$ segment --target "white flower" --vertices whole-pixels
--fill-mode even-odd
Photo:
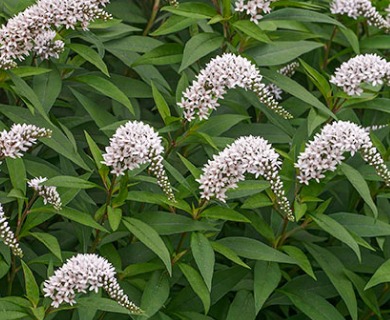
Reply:
[[[249,19],[257,24],[259,20],[263,17],[262,14],[266,14],[270,13],[271,9],[270,4],[277,0],[237,0],[235,4],[235,11],[238,12],[244,12],[252,18]]]
[[[299,155],[298,160],[294,167],[299,169],[298,179],[300,183],[308,184],[311,179],[315,179],[318,182],[325,177],[324,173],[327,171],[335,171],[337,167],[345,158],[344,153],[349,152],[353,155],[357,152],[361,153],[363,158],[366,162],[374,167],[378,174],[389,187],[390,185],[390,173],[376,148],[373,145],[370,139],[368,130],[353,123],[348,121],[337,121],[326,125],[319,133],[315,135],[314,140],[307,143],[305,151]]]
[[[300,66],[298,62],[291,62],[293,63],[289,64],[282,68],[277,71],[278,73],[288,77],[292,77],[295,73],[296,69]],[[279,87],[272,83],[271,83],[266,86],[266,87],[269,92],[273,95],[276,100],[281,100],[282,98],[281,94],[283,93],[282,89],[279,88]]]
[[[344,14],[356,20],[359,17],[364,17],[367,19],[368,23],[382,29],[389,31],[390,27],[389,21],[383,18],[372,5],[371,1],[367,0],[334,0],[330,6],[331,13],[336,14]]]
[[[227,147],[206,164],[203,169],[203,173],[197,181],[200,183],[201,197],[208,200],[213,197],[225,202],[227,197],[226,191],[233,188],[236,188],[239,181],[245,180],[245,173],[254,174],[256,178],[261,175],[270,183],[272,191],[275,193],[278,204],[287,215],[290,220],[294,219],[290,206],[283,189],[283,184],[280,178],[279,173],[280,162],[279,156],[268,142],[261,137],[247,136],[238,139],[232,144]]]
[[[90,22],[98,18],[109,19],[110,15],[98,6],[105,6],[110,0],[39,0],[36,4],[29,7],[12,18],[0,29],[0,68],[7,69],[15,67],[16,63],[14,59],[21,61],[33,51],[43,59],[47,59],[51,56],[57,58],[64,48],[64,42],[60,40],[54,40],[56,36],[56,29],[64,27],[74,29],[78,24],[86,31]]]
[[[46,177],[38,177],[28,181],[28,186],[34,189],[38,194],[38,195],[42,197],[45,205],[47,204],[51,204],[57,210],[61,210],[62,204],[60,196],[57,191],[56,187],[52,186],[46,186],[40,185],[44,182],[48,180]]]
[[[98,292],[99,288],[103,288],[111,298],[115,300],[121,305],[134,313],[141,313],[141,311],[134,303],[130,301],[128,297],[120,287],[115,277],[116,273],[114,267],[106,259],[95,254],[79,254],[67,260],[67,261],[61,268],[57,269],[51,277],[45,281],[43,290],[45,296],[53,300],[51,304],[53,308],[57,308],[63,303],[68,303],[72,305],[76,303],[75,298],[77,293],[86,293],[90,291]]]
[[[21,124],[14,124],[9,131],[3,130],[0,134],[0,160],[6,157],[15,158],[19,158],[23,156],[23,152],[25,152],[34,144],[38,138],[51,137],[52,131],[48,129],[36,127],[35,125]]]
[[[184,93],[179,106],[184,109],[184,117],[189,121],[195,119],[195,114],[201,119],[208,119],[210,112],[219,106],[218,100],[230,89],[238,87],[254,91],[257,95],[260,101],[280,115],[286,118],[292,118],[291,114],[281,107],[268,91],[265,85],[261,82],[262,77],[256,67],[247,59],[230,53],[226,53],[221,56],[218,56],[210,61],[205,68],[201,70],[197,78],[192,84]]]
[[[12,252],[15,256],[19,256],[21,258],[23,257],[23,253],[19,245],[19,243],[15,236],[15,235],[10,228],[6,217],[4,213],[2,205],[0,203],[0,238],[4,243],[6,245],[10,248]]]
[[[120,126],[115,133],[110,139],[110,145],[106,148],[106,152],[103,156],[105,165],[113,167],[111,173],[118,175],[124,175],[126,170],[132,170],[139,167],[143,164],[150,163],[149,169],[157,179],[157,183],[163,190],[169,199],[175,201],[175,198],[170,184],[162,163],[163,159],[162,155],[163,149],[161,138],[149,125],[136,121],[129,121],[124,125]]]
[[[335,74],[331,77],[330,82],[340,87],[349,95],[361,95],[363,89],[359,86],[363,83],[374,85],[390,84],[390,63],[375,54],[367,54],[363,55],[359,55],[343,63],[340,67],[336,69]]]
[[[169,0],[169,4],[174,7],[177,7],[179,4],[180,3],[176,0]]]

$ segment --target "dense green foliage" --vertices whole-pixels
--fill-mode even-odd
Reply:
[[[88,30],[59,28],[56,36],[65,42],[65,49],[58,59],[42,60],[32,54],[15,68],[0,71],[0,127],[6,131],[15,123],[25,123],[52,130],[52,138],[41,138],[21,159],[5,158],[0,166],[0,202],[24,253],[23,259],[13,255],[4,242],[0,242],[0,319],[116,319],[192,320],[311,319],[319,320],[358,319],[387,319],[390,312],[390,189],[360,154],[345,154],[346,161],[318,183],[312,179],[308,185],[300,184],[294,164],[307,143],[329,122],[345,119],[362,126],[388,125],[390,117],[390,91],[387,85],[364,85],[364,94],[350,97],[329,81],[336,68],[357,54],[374,53],[388,60],[390,45],[389,35],[379,28],[368,24],[363,16],[355,20],[347,16],[330,14],[329,1],[277,1],[272,3],[272,11],[254,24],[246,14],[234,12],[234,0],[182,0],[177,7],[160,0],[113,0],[105,7],[114,19],[91,22]],[[263,105],[251,90],[230,89],[208,119],[188,122],[177,104],[198,73],[215,57],[228,52],[243,56],[256,65],[266,83],[273,83],[283,90],[281,105],[295,117],[287,120]],[[249,135],[264,137],[276,149],[282,162],[280,174],[296,222],[289,221],[281,210],[268,181],[250,174],[233,189],[228,190],[226,203],[214,198],[202,200],[198,180],[205,164],[237,138]],[[42,291],[44,281],[76,253],[95,253],[106,258],[115,268],[120,285],[131,300],[145,312],[135,316],[111,299],[103,290],[78,294],[74,306],[64,303],[56,310]],[[163,164],[173,188],[176,201],[168,200],[146,164],[117,177],[101,160],[116,128],[130,120],[140,120],[154,128],[164,140]],[[47,177],[46,186],[56,186],[62,201],[61,211],[45,204],[27,185],[27,180],[40,176]],[[370,138],[384,160],[390,161],[389,126],[370,131]],[[2,0],[2,23],[35,2],[29,0]],[[291,78],[276,71],[294,61],[299,62],[299,68]],[[389,1],[372,1],[383,16]]]

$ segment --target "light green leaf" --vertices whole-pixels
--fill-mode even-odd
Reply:
[[[365,290],[366,290],[377,285],[381,283],[390,282],[390,260],[387,260],[379,267],[370,279],[366,285],[364,289]]]
[[[39,301],[39,288],[37,284],[34,276],[32,272],[25,262],[21,261],[22,266],[25,280],[26,295],[27,297],[34,306],[35,307],[38,305]]]
[[[102,188],[102,187],[94,183],[77,177],[71,176],[57,176],[52,178],[51,178],[46,181],[42,183],[42,185],[69,188],[83,189],[98,188]]]
[[[181,65],[178,72],[181,72],[196,61],[217,49],[222,45],[224,41],[223,37],[215,33],[199,33],[191,38],[186,44],[184,48],[183,56]]]
[[[163,241],[156,231],[151,227],[145,223],[137,219],[127,217],[122,220],[127,229],[132,233],[146,246],[151,250],[162,260],[166,267],[170,275],[172,274],[172,268],[170,255],[168,250]]]
[[[366,182],[360,173],[360,172],[343,162],[340,166],[341,170],[366,203],[369,206],[373,213],[376,218],[378,215],[378,210],[376,206],[371,197],[370,191],[368,186]]]
[[[82,212],[75,209],[70,208],[66,207],[64,207],[59,211],[56,213],[66,218],[89,227],[100,230],[104,232],[108,232],[105,228],[98,223],[87,213]]]
[[[215,256],[212,246],[209,241],[203,234],[198,232],[191,233],[191,248],[193,256],[207,287],[210,292],[211,288],[212,280],[214,272]]]
[[[297,247],[293,246],[286,245],[280,248],[290,256],[296,260],[298,264],[301,268],[304,271],[311,277],[315,280],[317,280],[309,260],[302,250]]]
[[[118,228],[120,224],[122,217],[122,209],[120,208],[113,208],[110,206],[108,206],[107,209],[108,219],[110,226],[113,231],[116,231]]]
[[[189,265],[183,263],[179,263],[178,265],[180,269],[188,281],[191,287],[201,300],[204,307],[205,313],[206,314],[208,313],[210,306],[210,295],[209,290],[200,274],[192,267]]]
[[[211,245],[214,251],[222,255],[233,262],[245,268],[250,269],[250,267],[245,263],[242,260],[233,250],[225,246],[220,243],[214,241],[210,241]]]
[[[159,113],[165,124],[167,124],[167,118],[171,116],[171,113],[168,105],[161,93],[158,90],[153,81],[151,82],[153,97],[155,102]]]
[[[79,55],[84,59],[89,62],[95,66],[103,73],[107,76],[109,77],[110,75],[106,65],[103,60],[97,52],[88,46],[81,44],[73,43],[68,45],[68,47]]]

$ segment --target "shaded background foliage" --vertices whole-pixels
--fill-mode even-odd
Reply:
[[[15,69],[1,72],[1,128],[7,128],[13,123],[25,122],[54,130],[52,139],[44,139],[21,159],[8,159],[1,164],[0,199],[14,229],[18,216],[33,193],[26,189],[26,178],[48,176],[48,185],[58,186],[64,208],[59,213],[36,200],[18,236],[24,253],[23,264],[11,256],[8,248],[0,242],[0,318],[5,319],[188,319],[386,319],[388,312],[390,263],[389,190],[371,168],[357,154],[319,183],[298,187],[293,164],[305,145],[321,126],[335,118],[368,126],[389,124],[389,88],[369,87],[362,96],[350,98],[327,81],[337,66],[359,53],[375,53],[388,58],[390,37],[364,20],[330,15],[328,1],[278,1],[273,3],[273,11],[256,25],[245,15],[234,13],[231,1],[181,1],[176,9],[163,1],[113,0],[106,8],[115,18],[107,22],[95,21],[88,30],[61,30],[60,35],[66,43],[66,50],[58,60],[42,61],[31,55]],[[274,207],[275,200],[267,182],[251,177],[229,192],[227,204],[212,200],[207,203],[200,201],[197,179],[205,162],[237,138],[244,135],[259,135],[271,142],[283,159],[282,176],[297,222],[287,222]],[[274,83],[284,90],[282,104],[295,117],[285,121],[262,105],[253,93],[240,89],[230,90],[209,120],[186,123],[177,104],[186,88],[210,59],[224,52],[240,53],[257,65],[266,81]],[[64,306],[57,310],[49,308],[50,302],[37,289],[47,277],[69,257],[82,252],[95,252],[105,257],[115,266],[122,286],[131,299],[145,311],[145,315],[134,316],[99,292],[80,296],[74,306]],[[168,201],[144,166],[117,180],[115,188],[110,191],[111,173],[101,162],[101,154],[117,127],[129,120],[141,120],[153,126],[163,138],[165,149],[164,164],[174,188],[177,202]],[[390,160],[389,127],[371,132],[371,138],[385,160]],[[2,22],[34,2],[5,0],[1,2]],[[298,58],[301,65],[292,79],[279,75],[276,70]],[[388,1],[373,1],[380,13],[388,6]]]

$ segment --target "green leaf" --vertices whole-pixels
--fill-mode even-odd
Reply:
[[[46,181],[42,183],[42,185],[69,188],[84,189],[97,188],[101,188],[100,186],[94,183],[77,177],[69,176],[57,176],[52,178],[51,178]]]
[[[79,55],[84,59],[89,62],[95,66],[103,73],[107,76],[109,77],[110,75],[106,65],[103,60],[97,52],[91,48],[85,45],[73,43],[68,45],[68,47]]]
[[[41,233],[36,232],[32,233],[29,233],[29,235],[35,238],[47,247],[58,259],[62,261],[62,255],[60,246],[56,237],[48,233]]]
[[[264,43],[270,43],[271,41],[264,31],[256,24],[254,22],[247,20],[239,20],[232,24],[234,28],[239,30],[248,36],[252,37],[254,39]]]
[[[207,223],[199,221],[194,220],[185,216],[170,213],[161,211],[155,212],[143,212],[135,217],[144,222],[157,231],[161,235],[167,235],[187,232],[198,231],[216,231],[217,229],[211,225]]]
[[[13,159],[8,157],[5,159],[7,165],[9,177],[13,186],[14,190],[20,191],[18,202],[19,212],[22,212],[23,209],[24,199],[26,195],[26,182],[27,178],[26,174],[26,170],[23,159],[19,158]],[[9,198],[12,195],[8,194]]]
[[[170,12],[174,14],[195,19],[206,19],[215,16],[217,13],[215,9],[211,6],[207,4],[203,3],[192,2],[189,2],[185,3],[180,3],[180,5],[176,7],[168,6],[162,8],[161,10]]]
[[[22,266],[25,280],[26,295],[27,297],[34,306],[35,307],[38,305],[39,301],[39,288],[34,277],[33,273],[24,261],[21,261]]]
[[[166,267],[170,275],[172,274],[172,268],[170,256],[169,252],[163,241],[156,231],[151,227],[145,223],[137,219],[127,217],[122,220],[127,229],[132,233],[146,246],[151,250],[162,260]]]
[[[235,297],[229,308],[228,314],[227,315],[226,320],[235,320],[240,319],[251,320],[255,320],[256,318],[255,310],[254,305],[255,303],[254,298],[251,292],[246,290],[241,290],[237,292]]]
[[[347,40],[350,44],[355,53],[356,54],[360,54],[359,41],[358,37],[357,36],[354,31],[346,27],[340,27],[339,29],[343,34]]]
[[[147,319],[151,317],[162,308],[169,296],[170,289],[169,282],[168,278],[165,272],[159,271],[155,271],[147,283],[143,292],[141,303],[141,309],[146,313],[139,318],[141,319]]]
[[[276,72],[270,70],[262,69],[263,76],[274,83],[283,90],[287,92],[301,100],[315,107],[320,111],[333,118],[337,120],[336,116],[321,102],[306,89],[295,81],[287,77]]]
[[[344,270],[344,266],[336,256],[326,249],[313,244],[307,244],[305,245],[309,252],[315,259],[321,267],[328,277],[338,292],[345,303],[353,320],[357,320],[357,302],[353,288],[351,282],[348,280],[343,271]]]
[[[377,269],[366,285],[364,289],[365,290],[366,290],[377,285],[381,283],[390,282],[390,260],[387,260]]]
[[[228,237],[217,241],[231,249],[237,254],[242,257],[257,260],[276,262],[293,264],[297,264],[296,260],[286,255],[279,251],[268,246],[261,242],[254,239],[242,237]]]
[[[274,42],[260,46],[249,49],[244,53],[253,58],[258,66],[270,66],[279,65],[290,62],[305,53],[313,50],[323,46],[322,43],[307,41],[281,41],[277,42]]]
[[[29,317],[30,316],[26,313],[17,311],[8,311],[0,310],[0,319],[14,320],[19,319],[25,319]]]
[[[60,73],[57,68],[53,66],[51,72],[35,76],[33,79],[33,88],[43,107],[46,112],[49,112],[56,100],[60,94],[62,89],[62,81]]]
[[[115,301],[111,299],[93,296],[89,296],[91,297],[81,297],[77,299],[77,306],[78,306],[90,309],[99,310],[103,311],[108,312],[123,314],[129,315],[130,311],[120,305]]]
[[[84,213],[75,209],[70,208],[66,207],[64,207],[59,211],[56,213],[66,218],[86,226],[103,231],[108,233],[108,231],[93,219],[88,213]]]
[[[218,219],[231,221],[242,222],[250,222],[250,220],[248,219],[240,213],[232,209],[225,207],[218,206],[214,206],[214,207],[209,208],[202,212],[200,216],[203,218],[214,219]]]
[[[172,15],[174,16],[169,17],[159,28],[149,35],[154,36],[159,36],[174,33],[178,31],[182,30],[196,23],[197,19],[180,16]]]
[[[92,75],[81,75],[72,79],[76,81],[86,84],[102,94],[109,97],[125,106],[132,114],[135,114],[134,109],[130,101],[124,93],[116,86],[108,80],[98,76]]]
[[[302,250],[298,248],[299,247],[284,245],[281,249],[297,261],[297,263],[301,268],[304,271],[311,277],[315,280],[317,280],[309,260]]]
[[[153,81],[151,82],[153,97],[155,102],[159,113],[165,124],[167,124],[167,118],[171,116],[170,110],[168,105],[161,93],[158,90],[155,85]]]
[[[200,169],[199,169],[194,165],[187,159],[180,154],[178,152],[177,156],[178,155],[180,159],[186,167],[191,173],[194,178],[197,179],[199,178],[202,172]]]
[[[345,163],[341,163],[340,168],[342,169],[341,170],[366,203],[372,211],[375,217],[379,216],[378,215],[378,210],[376,206],[371,197],[370,191],[368,186],[366,182],[360,173],[360,172]]]
[[[272,206],[273,204],[271,200],[270,200],[268,196],[262,193],[257,194],[253,195],[252,196],[245,200],[241,207],[243,209],[254,209],[263,207]]]
[[[390,236],[390,225],[387,223],[369,216],[353,213],[336,213],[329,216],[337,221],[346,228],[351,231],[355,233],[361,237],[369,237]]]
[[[196,263],[202,276],[209,291],[211,291],[211,287],[214,270],[215,259],[215,255],[212,247],[208,239],[203,234],[198,232],[191,233],[191,249]]]
[[[155,263],[148,262],[144,263],[131,264],[125,268],[125,269],[121,274],[121,278],[133,277],[138,275],[147,273],[152,272],[158,270],[164,269],[163,265],[159,263]]]
[[[167,43],[169,44],[164,44],[146,53],[136,60],[132,65],[133,67],[141,65],[166,65],[175,64],[181,62],[183,55],[183,49],[182,45],[174,43]]]
[[[12,71],[16,76],[22,77],[26,77],[43,74],[48,73],[52,71],[52,69],[38,67],[28,66],[18,66],[17,68],[13,68]]]
[[[222,255],[233,262],[245,268],[250,269],[250,267],[245,263],[239,257],[233,250],[225,246],[220,243],[213,241],[211,242],[210,242],[212,247],[214,251]]]
[[[334,220],[330,217],[324,214],[316,214],[312,213],[311,216],[312,218],[318,226],[331,235],[347,245],[354,251],[360,263],[361,260],[361,255],[359,247],[356,241],[346,229],[340,224]]]
[[[224,38],[218,34],[214,33],[199,33],[191,38],[186,44],[184,48],[183,56],[181,65],[179,69],[179,73],[195,62],[199,60],[199,59],[216,50],[223,44]]]
[[[259,312],[268,298],[277,287],[281,279],[281,273],[278,264],[273,262],[261,261],[256,261],[254,272],[254,296],[256,315]]]
[[[107,209],[108,219],[110,226],[113,231],[116,231],[118,228],[120,224],[122,217],[122,209],[118,208],[113,208],[110,206],[108,206]]]
[[[103,166],[102,161],[104,161],[101,150],[99,148],[96,143],[89,134],[85,131],[84,132],[85,136],[90,150],[93,158],[95,162],[97,169],[100,170]]]
[[[346,107],[346,108],[374,110],[380,111],[386,113],[390,113],[390,108],[388,108],[389,102],[390,104],[390,99],[384,98],[376,98],[376,99],[368,101],[360,102],[351,104],[347,106]]]
[[[327,79],[318,71],[301,59],[299,59],[300,64],[302,65],[306,72],[306,73],[315,86],[319,89],[324,98],[327,99],[330,97],[332,90],[330,85]]]
[[[178,265],[180,269],[188,281],[191,287],[201,300],[204,307],[205,313],[206,314],[208,313],[210,306],[210,295],[209,290],[200,274],[192,267],[189,265],[182,263],[178,263]]]
[[[341,320],[345,319],[334,306],[327,301],[319,295],[309,292],[302,290],[288,290],[284,289],[279,291],[287,296],[291,300],[295,306],[312,320]]]

